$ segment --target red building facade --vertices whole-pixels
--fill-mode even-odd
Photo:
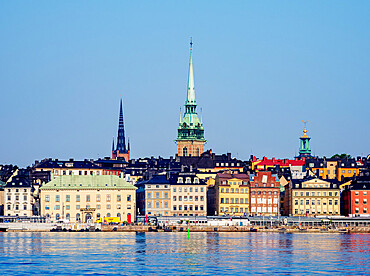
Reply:
[[[345,189],[342,193],[342,209],[341,214],[347,216],[351,216],[370,215],[370,178],[368,177],[366,178],[362,178],[354,180],[351,185],[345,187]]]
[[[250,175],[250,214],[260,216],[276,216],[279,214],[280,204],[280,184],[279,179],[277,175],[272,175],[270,171],[258,171],[255,175],[253,174]]]

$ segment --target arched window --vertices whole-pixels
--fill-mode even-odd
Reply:
[[[200,156],[200,151],[198,147],[196,150],[196,156]]]
[[[99,219],[101,215],[99,214],[101,213],[97,213],[97,218]]]
[[[188,152],[187,154],[187,147],[184,147],[183,150],[183,156],[187,156]]]
[[[111,217],[111,214],[109,213],[107,213],[107,217]]]
[[[119,213],[117,213],[117,217],[121,220],[121,214]]]
[[[81,217],[79,213],[77,213],[76,216],[76,221],[80,221]]]
[[[66,215],[66,219],[69,220],[70,220],[70,214],[68,212]]]
[[[60,218],[60,214],[58,212],[56,215],[56,220],[59,220]]]

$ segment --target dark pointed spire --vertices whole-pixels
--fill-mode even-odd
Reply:
[[[112,147],[112,153],[115,149],[114,144],[114,138],[113,136]]]
[[[122,97],[121,95],[120,106],[119,124],[118,129],[117,146],[117,150],[121,153],[125,153],[127,152],[126,148],[125,137],[124,127],[123,112],[122,101]]]
[[[130,151],[130,141],[128,137],[128,151]]]

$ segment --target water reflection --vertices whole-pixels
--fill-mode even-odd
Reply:
[[[199,274],[270,274],[274,273],[285,274],[337,273],[344,274],[369,274],[368,266],[370,249],[370,235],[362,234],[339,235],[333,234],[312,234],[304,233],[298,234],[274,233],[190,233],[190,240],[186,233],[47,233],[0,233],[0,268],[3,274],[17,274],[21,275],[33,272],[40,274],[141,274],[174,274],[179,275],[190,274],[194,275]]]

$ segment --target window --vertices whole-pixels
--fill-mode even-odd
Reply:
[[[56,202],[60,202],[60,195],[56,195]]]
[[[195,188],[195,192],[198,192],[198,188]]]
[[[76,195],[76,202],[80,202],[80,195]],[[79,209],[79,208],[78,207],[78,209]]]
[[[192,192],[193,190],[191,186],[189,189],[189,192]]]
[[[131,199],[131,195],[127,195],[127,201],[130,202],[131,202],[132,198]]]
[[[151,208],[151,202],[149,200],[147,204],[148,208]]]
[[[23,210],[27,210],[27,205],[24,205],[23,208]]]
[[[184,196],[184,201],[187,201],[187,196]]]
[[[179,205],[178,208],[180,212],[182,209],[182,205]]]
[[[179,192],[182,192],[182,188],[180,187],[178,188]]]
[[[240,193],[244,193],[244,189],[242,187],[240,190]]]
[[[227,203],[229,203],[229,198],[226,198],[225,201]]]
[[[306,200],[306,205],[309,205],[309,200]]]
[[[176,201],[176,196],[173,196],[173,201]]]
[[[234,193],[234,189],[232,187],[230,192],[233,193]]]
[[[198,201],[198,196],[195,196],[195,201]]]
[[[148,192],[147,194],[147,198],[151,198],[151,193]]]
[[[157,209],[160,208],[160,202],[157,201],[156,203],[156,207]]]
[[[176,187],[174,187],[173,190],[173,192],[176,192]]]
[[[298,200],[295,200],[295,205],[298,205]]]
[[[109,202],[111,201],[111,196],[112,195],[108,194],[106,196],[106,201]]]
[[[164,198],[168,198],[168,193],[166,191],[164,194]]]
[[[76,210],[80,210],[80,205],[76,205]]]
[[[99,203],[97,206],[96,204],[96,207],[99,211],[101,209],[101,205]]]
[[[315,201],[316,200],[312,199],[312,205],[315,205]]]
[[[187,187],[184,187],[184,192],[187,192]]]
[[[202,186],[200,189],[201,192],[204,192],[204,188]]]
[[[193,201],[193,196],[189,196],[189,201]]]
[[[120,202],[121,200],[121,195],[117,195],[117,202]]]
[[[55,210],[60,210],[60,205],[55,205]]]
[[[187,205],[184,205],[184,211],[187,211]]]
[[[224,203],[224,198],[221,198],[221,199],[220,203]]]
[[[17,201],[19,200],[19,196],[18,195],[15,197]]]
[[[107,204],[106,208],[109,209],[111,209],[111,205],[109,204]]]
[[[204,197],[202,195],[200,198],[200,201],[204,201]]]
[[[70,202],[70,195],[66,195],[66,202]]]
[[[240,204],[243,204],[243,198],[240,198]]]
[[[179,201],[182,201],[182,196],[179,196]]]
[[[237,198],[235,198],[235,203],[238,204],[239,203],[239,199]]]
[[[66,205],[66,210],[70,210],[70,205]]]
[[[24,201],[28,200],[27,199],[27,195],[24,195]]]
[[[168,202],[166,200],[164,203],[164,208],[168,208]]]
[[[96,201],[99,202],[101,201],[101,196],[102,195],[98,194],[96,196]]]
[[[174,212],[175,211],[177,210],[177,206],[175,204],[173,207]]]
[[[230,201],[231,204],[235,203],[234,202],[234,198],[231,198]]]
[[[202,211],[204,210],[204,206],[202,204],[200,207],[201,212]]]
[[[45,208],[45,210],[49,210],[49,205],[46,205]],[[10,208],[10,205],[9,206]]]
[[[86,195],[86,202],[90,202],[90,195]]]

